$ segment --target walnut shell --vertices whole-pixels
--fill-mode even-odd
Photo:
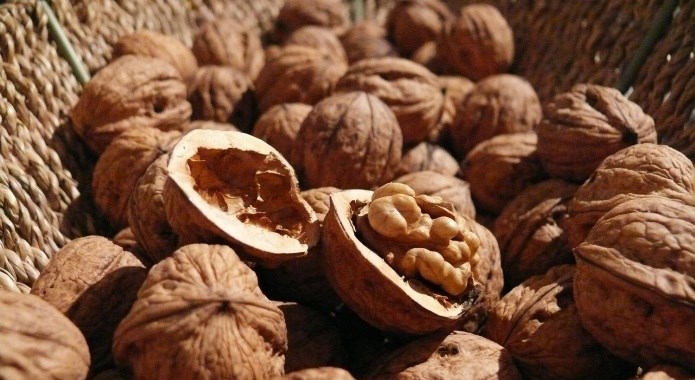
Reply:
[[[579,188],[569,204],[568,209],[569,216],[564,225],[569,241],[570,247],[575,247],[581,243],[598,219],[615,206],[628,200],[648,195],[661,195],[669,197],[687,196],[695,193],[695,167],[688,157],[669,146],[646,143],[642,143],[625,148],[607,157],[592,174],[588,180]]]
[[[386,40],[386,30],[379,23],[369,20],[365,20],[355,24],[340,36],[340,40],[346,52],[349,64],[352,64],[363,59],[390,57],[397,57],[398,54],[390,42]]]
[[[195,244],[182,247],[171,256],[152,267],[130,312],[117,328],[114,337],[114,357],[117,363],[131,368],[136,378],[177,379],[266,378],[283,374],[284,354],[287,348],[286,326],[282,312],[261,293],[254,274],[229,247]]]
[[[318,368],[311,368],[293,372],[281,377],[273,379],[276,380],[355,380],[353,376],[347,371],[345,369],[333,367],[320,367]]]
[[[460,168],[458,161],[445,149],[438,145],[426,142],[422,142],[404,153],[395,175],[402,176],[411,173],[422,171],[431,171],[454,177],[459,172]]]
[[[438,81],[444,95],[444,106],[442,114],[437,127],[432,131],[428,137],[428,141],[437,142],[449,149],[452,144],[451,127],[457,117],[458,112],[466,97],[475,87],[475,83],[464,77],[460,76],[438,76]]]
[[[396,117],[386,104],[374,96],[363,92],[349,92],[331,96],[318,103],[306,117],[301,126],[292,153],[292,162],[297,163],[300,176],[309,188],[328,186],[340,188],[370,188],[378,186],[393,178],[394,171],[401,156],[402,138]]]
[[[391,40],[403,56],[409,56],[424,44],[430,41],[436,40],[446,24],[452,20],[454,16],[450,10],[444,2],[437,0],[402,0],[396,2],[389,12],[386,23],[386,27],[389,40]]]
[[[270,266],[292,257],[305,255],[308,249],[317,243],[320,231],[314,212],[300,196],[298,183],[292,167],[276,150],[261,140],[242,132],[204,130],[195,130],[185,134],[172,150],[167,168],[168,176],[163,192],[167,220],[180,239],[179,244],[223,241],[239,249],[250,258]]]
[[[349,14],[349,9],[346,3],[340,0],[286,0],[280,10],[276,20],[274,34],[278,40],[303,26],[312,25],[326,27],[332,29],[336,34],[340,34],[348,28],[350,23]]]
[[[552,266],[574,263],[574,258],[562,225],[568,215],[567,205],[577,189],[577,185],[557,179],[551,179],[528,187],[506,205],[494,223],[494,232],[502,252],[502,266],[507,288],[511,289],[531,276],[545,274]]]
[[[490,75],[503,73],[511,66],[514,56],[514,41],[512,29],[504,18],[494,6],[486,4],[475,4],[461,7],[457,16],[451,23],[446,24],[438,39],[438,48],[447,66],[459,74],[476,81]]]
[[[265,56],[260,37],[257,32],[231,19],[220,19],[205,23],[194,37],[192,51],[200,65],[215,65],[230,66],[242,71],[254,81],[265,64]]]
[[[136,298],[136,294],[147,274],[146,268],[136,256],[101,236],[88,236],[73,240],[56,252],[33,286],[31,293],[41,298],[66,315],[80,330],[87,340],[94,369],[101,369],[110,359],[112,336],[119,322],[125,317]]]
[[[0,290],[0,348],[0,379],[47,379],[87,379],[90,362],[89,350],[85,339],[78,328],[65,316],[48,303],[33,295],[18,293],[11,291]]]
[[[637,378],[644,380],[695,380],[695,373],[686,370],[682,368],[677,367],[670,365],[665,365],[661,364],[651,368],[640,376]]]
[[[240,131],[237,127],[232,124],[224,122],[218,122],[207,120],[196,120],[186,123],[182,129],[182,133],[186,133],[192,130],[197,129],[210,129],[215,130],[236,131]]]
[[[476,207],[492,213],[499,214],[506,205],[510,201],[530,185],[541,181],[547,178],[536,152],[537,135],[531,131],[526,133],[503,134],[482,142],[469,152],[462,164],[463,178],[469,182],[471,191]]]
[[[147,168],[157,157],[171,149],[174,142],[182,135],[177,131],[165,132],[152,128],[140,128],[127,130],[113,140],[98,159],[93,171],[92,190],[95,204],[97,208],[106,218],[114,230],[122,229],[128,225],[127,214],[127,206],[129,198],[139,179],[145,172]]]
[[[545,169],[551,176],[577,182],[585,181],[606,157],[626,147],[640,143],[656,143],[656,132],[653,119],[643,112],[641,108],[614,89],[597,85],[577,84],[568,92],[556,95],[553,100],[543,106],[543,119],[537,128],[538,138],[538,154]]]
[[[365,379],[466,379],[475,380],[494,379],[505,380],[522,379],[521,375],[517,369],[510,353],[503,347],[492,341],[480,336],[460,331],[455,331],[448,335],[437,334],[417,340],[405,346],[384,358]]]
[[[423,141],[436,126],[440,118],[443,109],[444,99],[437,81],[437,77],[424,67],[406,59],[389,57],[363,60],[352,65],[336,85],[336,92],[361,91],[367,92],[378,97],[393,110],[402,131],[404,145],[414,144]]]
[[[476,213],[475,206],[471,197],[470,186],[467,182],[453,176],[443,174],[431,171],[420,171],[411,173],[397,178],[393,181],[405,184],[412,188],[418,195],[422,194],[432,196],[439,197],[443,200],[452,204],[460,214],[475,218]]]
[[[695,197],[686,203],[659,196],[652,196],[627,201],[616,206],[597,221],[584,242],[574,249],[577,266],[574,287],[574,294],[581,323],[600,343],[617,356],[644,367],[655,365],[664,362],[679,365],[695,371],[695,326],[692,322],[695,317],[694,265],[695,261]]]
[[[284,41],[283,45],[298,45],[312,47],[322,52],[326,55],[332,58],[337,62],[347,65],[348,61],[346,53],[341,42],[336,34],[330,28],[309,25],[297,29],[290,34]]]
[[[151,30],[140,30],[120,37],[113,47],[112,60],[121,56],[130,54],[134,55],[151,57],[162,59],[177,69],[184,81],[188,83],[195,73],[198,68],[198,64],[196,58],[188,47],[183,44],[179,39]]]
[[[635,372],[635,368],[613,356],[602,347],[581,325],[573,297],[573,281],[575,270],[574,265],[561,265],[550,269],[547,273],[532,277],[515,287],[501,299],[490,313],[483,335],[505,347],[513,356],[520,370],[528,379],[574,379],[625,378]]]
[[[262,112],[277,104],[298,102],[313,105],[330,94],[333,90],[334,86],[347,70],[347,66],[336,62],[329,56],[318,50],[307,46],[291,45],[279,49],[276,53],[269,55],[267,62],[255,82],[256,93],[260,108]]]
[[[286,158],[295,169],[299,167],[297,163],[293,162],[291,153],[301,125],[304,120],[312,109],[312,106],[300,103],[283,103],[272,107],[260,116],[253,128],[253,135],[265,141],[276,149]]]
[[[161,59],[139,56],[127,55],[113,61],[99,71],[85,86],[78,102],[72,110],[70,115],[76,132],[94,153],[101,154],[113,139],[130,128],[155,128],[163,130],[180,130],[191,114],[191,106],[186,99],[186,86],[175,68]]]

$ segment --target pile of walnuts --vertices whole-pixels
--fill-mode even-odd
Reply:
[[[440,0],[396,0],[384,20],[353,23],[342,0],[287,0],[267,36],[231,20],[212,20],[200,26],[190,48],[173,37],[142,30],[119,38],[110,61],[87,83],[69,116],[75,131],[95,157],[90,194],[98,213],[110,228],[103,235],[76,238],[57,251],[27,296],[0,290],[0,378],[137,379],[491,379],[687,379],[695,375],[695,167],[682,153],[658,143],[653,119],[618,91],[594,84],[578,84],[550,99],[539,99],[531,83],[509,72],[515,51],[513,31],[499,11],[490,5],[467,5],[455,11]]]

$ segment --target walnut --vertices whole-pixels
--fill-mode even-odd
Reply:
[[[346,52],[349,64],[352,64],[363,59],[390,57],[396,57],[398,54],[390,42],[386,40],[386,31],[381,25],[374,21],[366,20],[355,24],[340,36],[340,40]]]
[[[586,182],[579,188],[569,204],[568,209],[569,216],[564,225],[569,241],[570,247],[575,247],[581,243],[598,219],[615,206],[627,200],[652,195],[663,195],[669,197],[687,196],[695,193],[695,168],[689,158],[680,152],[668,146],[648,143],[642,143],[625,148],[607,157],[603,161]]]
[[[179,130],[191,115],[191,107],[186,98],[186,86],[177,70],[166,62],[156,58],[127,55],[115,60],[100,70],[85,86],[78,102],[72,110],[70,115],[76,132],[94,153],[101,154],[113,139],[130,128],[155,128],[163,130]]]
[[[87,379],[90,362],[89,350],[85,339],[78,328],[70,320],[48,303],[33,295],[18,293],[11,291],[0,290],[0,348],[0,379]]]
[[[461,7],[459,13],[451,23],[446,24],[438,39],[438,48],[447,66],[454,70],[459,74],[476,81],[490,75],[503,73],[511,66],[514,56],[514,41],[512,29],[504,18],[494,6],[486,4],[474,4]]]
[[[249,259],[268,265],[273,265],[296,256],[306,255],[308,249],[317,243],[320,232],[316,217],[309,205],[300,197],[298,183],[294,171],[287,161],[273,148],[261,140],[241,132],[206,130],[194,130],[183,136],[172,150],[167,167],[168,175],[163,192],[167,220],[178,236],[180,244],[222,241],[236,248]]]
[[[567,205],[577,189],[577,185],[556,179],[550,179],[528,187],[507,204],[494,223],[494,232],[502,252],[502,266],[506,285],[509,290],[516,286],[529,277],[543,274],[553,266],[573,263],[574,259],[563,226],[563,222],[568,216]]]
[[[129,54],[157,58],[162,59],[177,69],[184,81],[188,83],[195,73],[198,67],[196,58],[188,47],[185,46],[181,41],[174,37],[150,30],[140,30],[120,37],[113,47],[112,59]]]
[[[480,380],[488,379],[511,380],[520,380],[522,377],[515,365],[511,354],[503,347],[492,341],[477,335],[459,331],[455,331],[448,335],[436,334],[415,341],[403,347],[386,357],[381,359],[366,379],[429,379],[442,378]]]
[[[317,368],[306,369],[289,373],[282,377],[276,378],[273,380],[355,380],[353,376],[347,371],[341,368],[331,367],[321,367]]]
[[[522,373],[529,379],[572,379],[625,378],[635,372],[635,367],[613,356],[598,343],[581,325],[573,297],[573,281],[575,270],[574,265],[561,265],[553,268],[544,274],[532,277],[515,287],[501,299],[490,313],[483,335],[505,347],[512,355]]]
[[[536,93],[532,86],[523,78],[508,74],[501,74],[488,77],[478,82],[461,103],[456,113],[457,116],[451,126],[452,145],[459,154],[464,155],[470,151],[479,143],[500,134],[526,132],[533,131],[541,119],[542,113],[540,102]]]
[[[435,41],[444,28],[445,24],[451,21],[454,16],[450,10],[444,2],[437,0],[402,0],[396,2],[389,12],[386,23],[386,27],[389,39],[393,42],[403,56],[409,56],[424,44],[430,41]]]
[[[210,129],[214,130],[235,131],[240,131],[237,127],[232,124],[225,122],[218,122],[207,120],[194,120],[184,125],[182,129],[182,133],[186,133],[192,130],[197,129]]]
[[[661,364],[663,365],[658,365],[650,369],[641,375],[638,379],[647,380],[691,380],[695,379],[695,372],[689,371],[682,368],[669,365]]]
[[[260,116],[253,128],[253,135],[265,141],[276,149],[287,159],[294,168],[299,168],[298,164],[293,162],[291,153],[301,125],[306,117],[312,109],[312,106],[300,103],[283,103],[272,107]]]
[[[231,19],[219,19],[204,24],[194,38],[192,50],[200,65],[220,65],[233,67],[244,72],[253,80],[258,76],[265,62],[265,56],[260,37],[258,33]]]
[[[409,150],[403,154],[401,161],[396,172],[396,176],[400,176],[419,171],[434,171],[445,175],[452,176],[456,175],[460,169],[458,161],[445,149],[438,145],[426,142],[422,142]]]
[[[127,206],[129,198],[139,179],[145,172],[147,168],[157,157],[171,149],[174,142],[181,136],[179,131],[165,132],[152,128],[129,129],[114,139],[99,158],[93,170],[92,188],[95,205],[110,223],[111,227],[117,230],[127,226]]]
[[[273,33],[278,40],[303,26],[312,25],[326,27],[332,29],[336,34],[340,34],[348,28],[350,23],[349,14],[349,9],[346,3],[340,0],[286,0],[280,10],[276,20],[275,29]]]
[[[405,184],[412,188],[418,196],[422,194],[435,197],[440,197],[443,201],[451,203],[460,214],[475,218],[476,212],[475,207],[471,197],[470,186],[467,182],[453,176],[443,174],[431,171],[420,171],[411,173],[397,178],[393,181]]]
[[[448,148],[452,144],[451,127],[457,116],[458,112],[466,97],[475,87],[475,83],[464,77],[460,76],[438,76],[438,81],[444,95],[444,106],[442,114],[438,124],[428,137],[428,141],[437,142]]]
[[[477,268],[479,240],[466,220],[456,214],[452,205],[427,196],[416,196],[412,189],[403,184],[389,183],[374,191],[348,190],[330,195],[331,207],[324,221],[322,238],[326,275],[337,294],[365,321],[384,331],[417,335],[453,329],[473,303],[478,299],[481,289],[476,279],[479,275]]]
[[[395,116],[388,106],[375,96],[362,92],[349,92],[331,96],[318,103],[307,116],[301,125],[292,154],[292,160],[297,166],[302,178],[309,188],[327,186],[342,188],[370,188],[381,185],[393,178],[394,171],[401,156],[402,136]]]
[[[568,92],[559,94],[543,108],[544,118],[537,128],[538,138],[538,154],[545,169],[551,176],[581,183],[586,180],[606,157],[626,147],[640,143],[656,143],[656,133],[653,119],[642,111],[638,105],[630,101],[617,90],[597,85],[580,84],[575,86]]]
[[[350,67],[347,72],[338,82],[336,86],[336,92],[359,91],[365,91],[378,97],[391,107],[397,119],[403,134],[404,145],[415,144],[424,140],[436,126],[440,118],[444,103],[443,96],[437,81],[437,77],[424,67],[406,59],[386,57],[359,61]]]
[[[297,29],[290,34],[284,41],[284,45],[299,45],[311,47],[316,49],[328,56],[332,58],[337,62],[347,65],[348,62],[346,53],[341,42],[336,34],[332,30],[325,27],[315,26],[308,25]]]
[[[294,45],[290,45],[280,49],[270,56],[255,82],[257,98],[262,112],[277,104],[298,102],[313,105],[330,94],[336,83],[343,75],[347,69],[346,65],[336,62],[329,56],[316,49],[310,47]]]
[[[686,203],[660,196],[644,197],[627,201],[616,206],[597,221],[584,242],[574,249],[577,267],[574,283],[574,294],[581,323],[592,336],[615,355],[640,366],[647,367],[664,362],[682,366],[695,371],[695,323],[695,295],[693,291],[695,254],[695,197],[691,196],[690,202]]]
[[[496,136],[481,143],[468,153],[462,165],[463,178],[470,183],[470,188],[476,207],[495,214],[499,214],[509,201],[516,197],[519,193],[532,184],[539,182],[547,177],[536,153],[537,135],[532,132],[523,133],[505,134]]]
[[[196,71],[188,90],[188,99],[192,106],[192,120],[209,120],[224,123],[231,123],[243,131],[250,131],[257,118],[257,108],[252,80],[244,73],[230,66],[204,66]]]
[[[88,236],[73,240],[56,252],[33,286],[31,293],[37,295],[63,313],[77,326],[85,337],[89,346],[93,369],[101,369],[110,359],[112,337],[118,323],[125,317],[136,298],[136,294],[145,278],[147,271],[141,261],[132,254],[102,236]]]
[[[447,71],[445,64],[437,50],[437,45],[435,41],[430,41],[425,43],[412,53],[410,60],[425,67],[433,73],[440,74]]]
[[[286,326],[282,312],[260,292],[255,275],[228,246],[195,244],[182,247],[170,257],[163,260],[151,269],[130,312],[115,331],[113,350],[117,364],[129,367],[137,378],[180,379],[268,378],[283,374],[284,354],[287,348]]]

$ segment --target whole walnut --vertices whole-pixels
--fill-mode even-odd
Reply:
[[[695,261],[695,195],[687,203],[655,195],[630,200],[616,206],[598,220],[583,243],[574,249],[577,266],[574,285],[574,294],[581,323],[594,338],[615,355],[642,367],[648,367],[662,363],[670,363],[695,371],[695,323],[695,294],[693,290]]]
[[[367,92],[378,97],[393,110],[402,131],[404,145],[412,145],[425,140],[430,132],[435,128],[440,118],[444,103],[444,99],[435,75],[424,67],[406,59],[388,57],[363,60],[351,65],[345,74],[336,85],[336,92],[361,91]]]
[[[460,166],[458,162],[447,150],[440,146],[429,142],[423,142],[406,151],[402,157],[396,173],[397,176],[400,176],[419,171],[432,171],[451,176],[456,175],[460,170]]]
[[[278,104],[298,102],[313,105],[330,94],[338,81],[343,75],[347,69],[346,64],[336,63],[334,59],[319,50],[307,46],[287,45],[270,56],[255,82],[256,93],[260,109],[263,113],[273,106]]]
[[[444,2],[437,0],[401,0],[396,2],[389,12],[386,24],[386,28],[388,32],[388,37],[394,44],[403,56],[409,56],[427,42],[436,40],[444,28],[446,23],[450,22],[453,18],[453,14]]]
[[[87,379],[90,363],[89,349],[82,333],[71,321],[53,306],[34,295],[19,293],[0,289],[0,348],[0,379]]]
[[[498,215],[509,201],[513,199],[527,187],[547,178],[536,153],[537,135],[531,131],[525,133],[503,134],[482,142],[469,152],[462,164],[463,177],[469,184],[476,207]]]
[[[539,99],[533,87],[523,78],[509,74],[491,75],[478,82],[458,106],[456,117],[451,126],[452,145],[459,154],[464,155],[481,142],[500,134],[527,132],[533,131],[542,118],[542,112]]]
[[[695,167],[688,157],[669,146],[647,143],[632,145],[606,157],[585,183],[579,187],[575,195],[571,200],[568,207],[569,216],[564,225],[569,241],[570,247],[575,247],[581,243],[598,219],[615,206],[628,200],[653,195],[661,195],[674,198],[695,194]]]
[[[695,380],[695,372],[689,371],[682,368],[665,364],[661,364],[663,365],[658,365],[651,368],[636,379],[649,380]]]
[[[464,215],[475,218],[476,210],[471,196],[470,185],[465,181],[451,175],[447,175],[432,171],[420,171],[407,174],[397,178],[393,181],[405,184],[412,188],[418,195],[422,194],[430,196],[439,197],[443,200],[450,203],[455,207],[457,211]]]
[[[551,179],[529,186],[506,205],[494,223],[494,232],[502,252],[502,265],[506,288],[511,289],[529,277],[543,274],[553,266],[573,263],[574,259],[562,224],[568,215],[567,205],[577,189],[577,185],[557,179]]]
[[[386,38],[386,31],[384,27],[375,21],[369,20],[365,20],[355,24],[339,37],[347,56],[349,64],[352,64],[363,59],[387,57],[396,57],[398,54],[395,49]]]
[[[283,36],[288,35],[297,29],[304,26],[311,25],[326,27],[332,29],[336,34],[340,34],[348,28],[350,23],[349,13],[349,9],[346,3],[340,0],[286,0],[280,10],[276,20],[274,34],[277,40],[281,40]]]
[[[461,7],[459,13],[451,23],[446,24],[438,39],[438,49],[446,65],[457,73],[473,80],[477,81],[487,76],[504,72],[511,66],[514,56],[514,41],[512,29],[504,18],[494,6],[486,4],[474,4]]]
[[[129,367],[137,378],[176,379],[268,378],[284,374],[284,354],[287,349],[287,334],[283,313],[260,292],[255,275],[228,246],[195,244],[181,247],[170,257],[153,266],[138,293],[138,297],[129,313],[118,327],[114,335],[113,352],[117,364]]]
[[[502,345],[510,352],[522,373],[529,379],[574,379],[625,378],[635,372],[635,367],[613,356],[605,349],[583,328],[577,315],[577,310],[573,297],[573,281],[575,270],[574,265],[561,265],[552,268],[547,273],[529,278],[506,294],[495,306],[491,312],[483,332],[484,336]]]
[[[198,68],[198,64],[196,59],[191,50],[178,39],[152,30],[139,30],[120,37],[113,47],[112,59],[129,54],[157,58],[162,59],[177,69],[185,82],[188,83],[195,73]]]
[[[329,186],[348,189],[353,188],[372,188],[387,182],[393,178],[394,171],[401,157],[402,137],[396,118],[388,106],[377,97],[364,92],[348,92],[331,96],[318,103],[306,117],[300,128],[292,154],[292,161],[299,165],[298,171],[306,184],[310,188]]]
[[[345,369],[334,367],[320,367],[316,368],[310,368],[289,373],[281,377],[275,378],[272,380],[354,380],[354,377]]]
[[[66,315],[80,330],[87,340],[92,361],[93,370],[99,370],[110,360],[112,337],[117,326],[127,313],[135,300],[137,292],[145,278],[147,271],[142,262],[134,255],[101,236],[88,236],[73,240],[56,252],[33,286],[31,293],[41,298]]]
[[[244,72],[253,80],[257,77],[265,63],[265,56],[260,37],[257,32],[231,19],[218,19],[204,24],[195,36],[192,49],[199,65],[214,65],[231,66]]]
[[[342,44],[337,35],[330,29],[325,27],[308,25],[297,29],[290,34],[284,41],[283,45],[298,45],[312,47],[322,52],[326,55],[332,58],[337,62],[344,64],[348,64],[347,56]]]
[[[257,118],[257,105],[252,80],[243,72],[230,66],[204,66],[197,70],[188,88],[188,99],[192,106],[192,120],[209,120],[224,123],[231,123],[243,131],[250,131]]]
[[[113,61],[99,71],[85,86],[78,102],[72,110],[70,115],[76,132],[94,153],[101,154],[115,137],[132,128],[155,128],[167,131],[181,129],[191,114],[191,106],[187,99],[186,87],[178,71],[171,65],[160,59],[140,56],[127,55]]]
[[[456,118],[461,105],[468,94],[475,88],[476,84],[467,78],[460,76],[438,76],[438,81],[444,95],[444,108],[437,127],[429,134],[428,141],[437,142],[453,152],[451,132],[451,127]]]
[[[312,109],[312,106],[300,103],[284,103],[273,106],[260,116],[253,128],[253,135],[265,141],[276,149],[287,159],[293,167],[298,168],[297,163],[293,162],[291,153],[300,128],[303,121]]]
[[[585,84],[577,84],[570,91],[557,95],[543,107],[543,119],[537,128],[538,138],[538,154],[545,169],[551,176],[580,183],[587,179],[606,157],[626,147],[640,143],[656,143],[656,132],[653,119],[643,112],[641,108],[614,89],[597,85]]]

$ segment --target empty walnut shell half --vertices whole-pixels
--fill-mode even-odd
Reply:
[[[300,167],[293,161],[291,156],[293,147],[302,123],[312,109],[312,106],[300,103],[284,103],[272,107],[260,116],[253,128],[253,135],[265,141],[279,151],[292,165],[296,170]]]
[[[393,7],[389,12],[386,24],[389,39],[391,40],[403,56],[409,56],[427,42],[436,40],[446,24],[453,19],[453,15],[445,3],[439,0],[408,0],[404,1],[397,1]]]
[[[349,14],[349,9],[346,3],[340,0],[286,0],[280,10],[276,22],[275,29],[273,33],[277,40],[281,40],[295,30],[301,27],[310,25],[321,26],[329,28],[339,35],[348,28],[350,23]]]
[[[251,258],[266,264],[278,263],[291,257],[305,255],[308,249],[317,243],[320,232],[316,217],[310,206],[302,199],[294,171],[287,161],[272,147],[258,138],[239,132],[204,130],[194,130],[183,136],[173,149],[167,166],[168,178],[163,192],[167,218],[174,231],[179,235],[180,243],[223,241],[236,247]]]
[[[390,42],[386,40],[386,30],[378,22],[371,20],[366,20],[355,24],[340,36],[340,40],[346,52],[349,64],[352,64],[363,59],[387,57],[396,57],[398,54]]]
[[[646,371],[640,376],[636,379],[647,380],[695,380],[695,372],[686,370],[682,368],[670,365],[665,364],[661,364],[653,367]]]
[[[546,171],[552,176],[580,183],[587,179],[606,157],[626,147],[640,143],[656,143],[656,132],[653,119],[642,111],[640,106],[630,101],[617,90],[597,85],[577,84],[570,91],[557,95],[543,107],[543,119],[537,128],[538,138],[538,154]]]
[[[643,367],[647,367],[665,362],[695,370],[695,312],[695,242],[695,196],[688,204],[660,196],[649,196],[620,203],[597,221],[584,242],[574,249],[578,269],[575,276],[574,291],[579,316],[583,325],[598,341],[615,355]]]
[[[322,52],[326,55],[343,64],[347,64],[348,62],[345,50],[337,35],[331,30],[327,28],[318,26],[304,26],[291,33],[284,41],[283,45],[298,45],[312,47]]]
[[[311,368],[292,372],[280,377],[271,380],[355,380],[355,378],[345,369],[334,367],[320,367],[316,368]]]
[[[456,177],[431,171],[420,171],[404,175],[395,179],[394,181],[405,184],[412,188],[418,195],[422,194],[430,196],[440,197],[443,201],[451,203],[460,214],[475,218],[476,214],[475,206],[472,199],[469,183]]]

